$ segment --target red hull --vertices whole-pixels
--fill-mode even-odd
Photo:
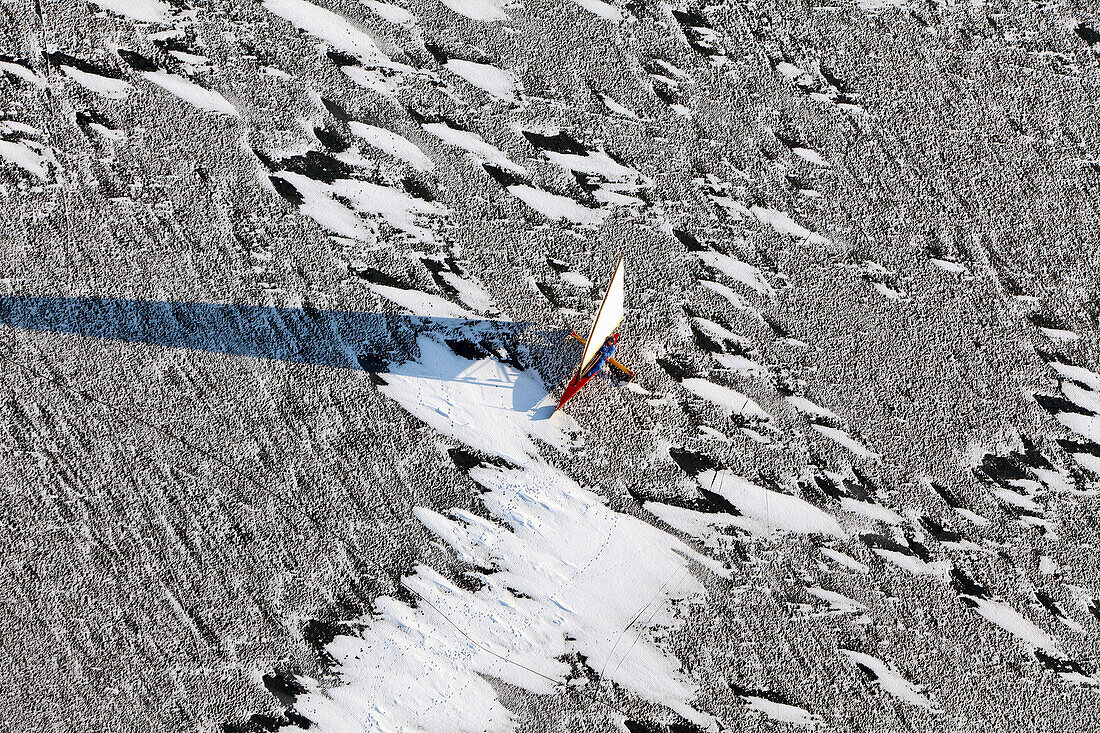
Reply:
[[[570,382],[559,401],[557,409],[561,408],[583,387],[593,378],[591,377],[582,377],[579,372]]]

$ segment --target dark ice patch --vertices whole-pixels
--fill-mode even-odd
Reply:
[[[296,207],[301,206],[304,202],[304,198],[300,192],[290,182],[283,178],[278,176],[269,176],[269,179],[279,195]]]
[[[689,475],[694,477],[706,471],[719,469],[719,465],[714,459],[704,454],[681,448],[673,447],[669,449],[670,456],[680,469]]]
[[[137,52],[121,48],[116,51],[120,58],[133,69],[143,72],[154,72],[160,70],[160,66],[153,60]]]
[[[1037,403],[1052,415],[1056,415],[1060,413],[1073,413],[1085,415],[1090,415],[1094,414],[1091,410],[1076,403],[1068,399],[1061,395],[1051,395],[1035,394],[1033,397]]]
[[[1042,590],[1036,589],[1034,594],[1037,600],[1049,613],[1057,618],[1062,619],[1066,618],[1054,599],[1049,594]]]
[[[427,185],[415,177],[407,176],[400,181],[404,190],[411,196],[418,199],[429,202],[435,201],[437,197],[434,191]]]
[[[963,596],[968,596],[974,598],[988,599],[990,596],[988,589],[974,581],[962,571],[957,568],[950,569],[950,585],[956,592]]]
[[[276,671],[263,675],[262,680],[265,687],[283,706],[288,707],[294,704],[298,696],[306,694],[307,690],[290,673]]]
[[[356,270],[355,274],[361,278],[373,284],[396,288],[404,290],[417,290],[414,286],[405,280],[399,278],[372,267],[369,267],[362,270]]]
[[[1090,46],[1095,46],[1100,44],[1100,33],[1083,23],[1079,23],[1074,30],[1076,34]]]
[[[658,365],[676,381],[681,383],[684,379],[692,377],[692,373],[683,367],[672,361],[664,358],[657,358]]]
[[[1042,666],[1058,674],[1075,674],[1084,676],[1088,676],[1086,669],[1078,662],[1068,659],[1061,658],[1050,655],[1039,649],[1034,649],[1034,657],[1039,661]]]
[[[941,542],[959,543],[962,539],[961,535],[953,531],[947,529],[936,520],[926,515],[922,515],[919,520],[920,524],[934,540]]]
[[[462,274],[454,263],[453,257],[443,261],[429,257],[421,258],[422,263],[429,272],[435,282],[442,292],[452,297],[457,297],[458,291],[441,275],[445,272],[452,273],[461,276]]]
[[[920,543],[913,539],[907,538],[903,539],[905,543],[877,533],[868,533],[859,535],[861,541],[871,549],[880,549],[918,558],[925,562],[929,562],[932,558],[931,553]]]
[[[625,719],[622,723],[629,733],[704,733],[704,729],[685,721],[667,724]]]
[[[839,94],[849,94],[851,91],[851,87],[845,80],[838,76],[826,66],[822,65],[820,69],[822,76],[828,84],[834,88]]]
[[[1021,438],[1023,451],[1015,451],[1003,456],[990,453],[985,454],[978,466],[973,469],[978,478],[992,482],[1003,487],[1016,490],[1009,482],[1035,478],[1031,470],[1033,468],[1052,470],[1054,466],[1042,454],[1032,441],[1025,436]]]
[[[337,180],[351,177],[354,171],[350,166],[328,154],[323,152],[310,150],[303,154],[296,155],[281,159],[275,162],[276,170],[296,173],[320,182],[331,184]]]
[[[691,326],[691,331],[696,344],[701,351],[712,354],[725,352],[723,346],[715,341],[703,330],[693,323]]]
[[[327,126],[315,126],[313,130],[315,135],[325,148],[334,153],[341,153],[349,149],[351,143],[343,137],[340,132]]]
[[[540,281],[536,281],[535,284],[540,293],[556,308],[562,308],[562,302],[549,284]]]
[[[468,339],[444,339],[445,342],[454,353],[462,358],[472,361],[476,361],[488,358],[492,355],[481,346]]]
[[[857,661],[853,660],[855,665],[869,681],[874,682],[878,680],[878,675],[869,667]]]
[[[322,96],[321,101],[323,105],[333,117],[338,121],[345,123],[354,120],[352,116],[344,107],[334,100]]]
[[[483,162],[482,166],[488,175],[500,185],[506,189],[511,186],[524,184],[524,181],[515,175],[496,166]]]
[[[540,150],[558,153],[585,156],[590,152],[584,145],[563,131],[553,135],[546,135],[531,131],[523,130],[522,134],[532,145]]]
[[[491,456],[460,447],[448,449],[448,455],[454,464],[460,471],[467,473],[471,470],[480,466],[492,466],[502,468],[512,468],[511,464],[502,458]]]
[[[689,251],[697,252],[702,251],[707,251],[706,247],[700,243],[698,239],[688,231],[679,229],[673,229],[672,232],[675,238]]]
[[[330,49],[325,54],[331,62],[340,68],[352,66],[358,66],[362,64],[359,59],[349,54],[339,51]]]
[[[1084,453],[1098,457],[1100,457],[1100,445],[1090,442],[1084,442],[1065,439],[1060,439],[1056,441],[1062,449],[1070,453]]]
[[[713,32],[709,23],[698,13],[687,11],[672,10],[672,14],[680,26],[690,47],[704,57],[709,57],[720,55],[721,49],[715,42]]]
[[[43,55],[49,65],[71,67],[83,72],[121,81],[122,76],[118,71],[59,51],[52,52],[44,52]]]
[[[931,487],[949,507],[956,509],[965,508],[962,503],[950,490],[938,483],[934,482],[930,482]]]
[[[436,44],[427,42],[423,44],[425,48],[435,61],[441,66],[446,64],[451,58]]]

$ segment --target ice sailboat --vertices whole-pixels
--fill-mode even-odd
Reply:
[[[625,305],[624,260],[620,257],[612,276],[605,295],[586,339],[574,332],[569,335],[583,343],[585,348],[577,371],[567,386],[557,406],[559,410],[594,376],[595,372],[589,373],[600,357],[600,350],[607,338],[615,333],[624,316]],[[611,357],[608,362],[626,374],[628,378],[633,378],[633,372]]]

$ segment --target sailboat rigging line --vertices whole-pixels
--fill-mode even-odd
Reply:
[[[445,613],[417,590],[402,582],[373,559],[360,553],[343,533],[329,525],[324,519],[315,515],[296,502],[277,491],[271,489],[250,473],[235,466],[215,454],[132,412],[100,398],[85,390],[79,390],[59,378],[44,374],[37,369],[13,357],[14,343],[4,342],[10,353],[0,353],[0,360],[12,365],[42,381],[57,387],[90,403],[96,404],[159,433],[182,446],[223,466],[281,503],[302,515],[319,529],[329,533],[341,541],[350,556],[372,566],[396,584],[409,591],[420,601],[432,609],[473,646],[503,662],[521,669],[554,685],[587,698],[619,714],[630,717],[628,712],[592,692],[580,690],[529,667],[489,648],[474,639]],[[278,474],[261,464],[262,469],[278,479]]]

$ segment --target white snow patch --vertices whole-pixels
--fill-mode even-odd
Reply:
[[[765,421],[770,420],[770,415],[752,399],[745,395],[730,388],[722,386],[701,378],[689,378],[683,380],[682,384],[686,389],[732,414],[738,415],[752,419]]]
[[[139,22],[156,23],[167,23],[172,12],[171,6],[160,0],[89,0],[96,5],[119,15]]]
[[[699,259],[709,266],[719,270],[731,279],[742,284],[763,295],[770,297],[775,297],[775,291],[759,268],[727,255],[711,251],[695,252]]]
[[[1061,389],[1065,397],[1080,407],[1095,414],[1100,412],[1100,392],[1095,391],[1083,388],[1071,382],[1062,382]]]
[[[610,182],[628,182],[637,181],[643,177],[634,169],[617,162],[605,153],[600,151],[591,151],[584,155],[561,153],[547,150],[542,153],[551,162],[567,170],[586,174],[599,176]]]
[[[305,0],[262,0],[267,10],[283,18],[304,31],[318,38],[339,50],[355,56],[368,66],[413,72],[412,68],[404,64],[396,63],[381,50],[370,35],[354,25],[347,18]]]
[[[935,577],[945,581],[949,578],[950,564],[945,561],[926,562],[917,556],[901,552],[876,547],[871,548],[873,552],[914,576],[921,576],[926,575]]]
[[[1040,649],[1050,654],[1059,654],[1056,643],[1050,635],[1007,604],[989,599],[966,596],[967,600],[974,605],[974,610],[985,619],[998,626],[1024,642],[1031,647]]]
[[[1075,341],[1079,339],[1079,336],[1074,332],[1063,329],[1040,327],[1039,330],[1050,339],[1053,341]]]
[[[792,705],[773,701],[766,698],[747,694],[740,696],[749,709],[761,713],[768,718],[793,725],[817,727],[823,722],[822,718],[802,708]]]
[[[347,124],[352,133],[372,146],[400,160],[404,161],[414,168],[423,172],[431,171],[434,167],[434,163],[420,148],[404,137],[386,129],[356,121],[351,121]]]
[[[700,485],[723,496],[742,513],[742,517],[734,517],[739,526],[755,534],[767,536],[773,532],[792,532],[806,534],[822,534],[842,538],[847,536],[835,518],[802,499],[789,494],[768,490],[728,471],[711,471],[702,472],[697,478]]]
[[[447,215],[448,211],[441,205],[411,196],[393,187],[375,184],[358,180],[342,179],[334,182],[329,188],[336,195],[350,202],[354,208],[363,213],[379,217],[393,228],[403,231],[417,239],[427,242],[435,241],[434,234],[417,224],[418,219],[422,217]]]
[[[47,86],[46,80],[31,70],[18,63],[0,60],[0,72],[6,73],[16,77],[41,89]]]
[[[817,587],[807,587],[806,591],[812,595],[824,601],[828,604],[832,612],[841,614],[850,613],[862,613],[867,611],[867,607],[863,604],[847,597],[840,593]]]
[[[752,343],[744,337],[708,319],[700,317],[694,317],[693,322],[709,336],[714,340],[718,342],[729,341],[746,351],[752,348]]]
[[[810,163],[823,167],[831,167],[831,164],[818,152],[812,149],[801,147],[796,147],[791,149],[794,154]]]
[[[389,22],[400,25],[412,26],[416,24],[417,20],[409,11],[397,5],[376,0],[359,0],[363,5],[367,7],[379,17]]]
[[[456,59],[451,59],[444,65],[448,70],[490,95],[505,102],[514,103],[518,102],[516,77],[509,72],[491,65]]]
[[[749,210],[759,221],[772,227],[775,231],[808,241],[814,244],[828,244],[829,240],[825,237],[809,230],[796,222],[785,212],[759,206],[754,206]]]
[[[296,173],[284,172],[277,175],[292,185],[304,199],[298,207],[299,211],[308,216],[335,234],[357,240],[370,242],[374,241],[375,228],[364,221],[354,211],[332,198],[330,189],[327,185]]]
[[[936,266],[945,271],[960,274],[969,274],[969,270],[962,264],[952,261],[945,260],[937,258],[931,258],[931,262]]]
[[[474,20],[485,21],[507,20],[507,16],[503,10],[503,4],[497,0],[439,0],[447,7],[459,14]]]
[[[623,14],[617,7],[603,0],[573,0],[578,6],[599,17],[612,22],[617,22],[623,20]]]
[[[755,316],[760,316],[759,311],[747,301],[744,297],[737,293],[727,286],[713,281],[705,280],[700,280],[699,284],[711,290],[723,298],[737,310],[748,312]]]
[[[566,220],[579,225],[594,226],[600,224],[607,215],[607,211],[589,208],[577,203],[573,199],[529,186],[524,184],[518,184],[506,187],[507,192],[519,199],[535,210],[547,217],[554,220]]]
[[[768,373],[766,368],[756,362],[749,359],[743,356],[734,354],[716,353],[711,356],[723,367],[727,369],[731,372],[740,376],[755,378],[760,378],[765,377]]]
[[[1060,412],[1055,415],[1056,419],[1071,430],[1086,438],[1092,442],[1100,444],[1100,415],[1087,415],[1078,413]]]
[[[834,421],[839,423],[842,422],[839,416],[832,411],[818,405],[805,397],[791,395],[785,399],[799,412],[812,418],[822,419]]]
[[[822,547],[818,549],[822,554],[843,566],[860,573],[868,573],[870,570],[868,566],[844,553],[827,547]]]
[[[1071,379],[1086,385],[1095,391],[1100,392],[1100,375],[1086,368],[1054,361],[1048,363],[1048,365],[1065,378]]]
[[[855,663],[871,671],[876,677],[875,682],[885,691],[903,701],[916,706],[927,709],[932,709],[932,705],[921,693],[921,688],[911,683],[881,660],[867,654],[844,649],[838,650]]]
[[[0,140],[0,159],[19,167],[43,180],[47,180],[49,176],[46,157],[31,149],[24,141],[16,142]]]
[[[366,287],[400,306],[413,315],[440,318],[459,318],[476,319],[476,315],[464,309],[437,295],[416,290],[406,289],[370,283]]]
[[[894,525],[899,525],[904,522],[903,518],[889,508],[876,504],[860,501],[847,497],[841,497],[840,502],[841,508],[845,511],[855,513],[876,521]]]
[[[653,501],[642,504],[645,509],[679,531],[701,541],[708,547],[721,547],[728,537],[719,530],[731,527],[741,527],[737,517],[729,514],[701,512]]]
[[[589,288],[594,286],[593,282],[588,278],[582,274],[574,271],[565,271],[560,274],[560,278],[565,282],[575,287],[580,287]]]
[[[312,684],[294,705],[299,712],[327,727],[353,723],[357,729],[512,730],[516,723],[498,701],[482,675],[498,678],[538,694],[548,694],[566,683],[568,667],[557,658],[574,650],[586,655],[601,676],[702,726],[713,727],[714,721],[689,706],[697,688],[681,672],[679,662],[662,651],[656,636],[683,621],[678,604],[702,599],[704,591],[688,565],[691,560],[723,574],[723,568],[668,534],[638,519],[609,510],[600,499],[542,461],[532,437],[561,449],[570,443],[565,431],[577,428],[568,416],[539,417],[554,407],[539,377],[492,360],[470,361],[429,336],[420,336],[418,360],[393,365],[379,391],[441,433],[523,468],[474,468],[469,475],[487,490],[480,498],[496,522],[456,509],[448,517],[423,508],[416,515],[462,558],[497,571],[478,577],[486,584],[474,593],[458,588],[427,567],[420,567],[402,582],[428,602],[413,609],[388,597],[377,600],[378,617],[361,619],[365,628],[356,636],[339,636],[327,649],[340,662],[340,684],[321,692]]]
[[[110,99],[119,100],[124,99],[133,88],[131,84],[124,80],[112,78],[80,70],[69,66],[59,65],[60,70],[76,83],[92,92]]]
[[[162,71],[142,72],[142,77],[195,107],[205,111],[233,116],[239,116],[238,110],[218,92],[206,89],[183,77]]]
[[[633,120],[639,120],[638,116],[632,111],[618,102],[607,94],[597,93],[598,97],[608,110],[611,112]]]
[[[380,391],[395,400],[415,416],[436,430],[488,454],[498,456],[518,465],[529,465],[539,455],[531,436],[562,450],[571,444],[564,431],[576,428],[576,424],[560,411],[551,419],[536,419],[547,405],[554,409],[541,379],[527,371],[520,371],[492,359],[473,361],[459,357],[447,346],[425,336],[418,338],[420,357],[417,361],[394,366],[385,376],[388,385],[379,387]]]
[[[448,144],[457,147],[470,153],[480,160],[510,171],[523,175],[528,175],[527,170],[510,160],[504,152],[487,142],[476,133],[453,128],[445,123],[428,123],[423,125],[423,129]]]
[[[871,450],[846,432],[840,429],[816,423],[811,423],[810,427],[816,431],[836,442],[850,451],[857,456],[866,459],[876,459],[881,458],[879,454]]]

